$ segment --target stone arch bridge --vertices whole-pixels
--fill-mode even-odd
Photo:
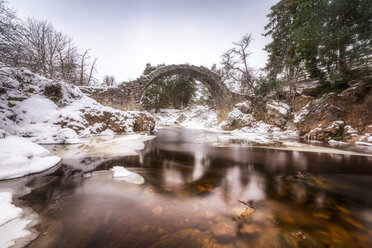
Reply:
[[[142,95],[147,88],[158,79],[178,74],[190,76],[203,84],[210,92],[214,100],[215,109],[221,112],[227,112],[233,105],[233,104],[244,99],[241,95],[231,92],[224,84],[221,76],[205,67],[186,64],[179,65],[169,65],[160,67],[147,75],[143,75],[134,81],[128,82],[124,82],[118,85],[107,87],[81,87],[81,90],[100,103],[104,105],[123,110],[139,110],[142,108],[140,102]]]

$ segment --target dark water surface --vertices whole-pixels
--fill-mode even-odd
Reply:
[[[29,247],[304,247],[372,247],[372,157],[311,152],[305,152],[246,147],[214,147],[195,141],[197,136],[208,131],[178,129],[164,129],[158,131],[155,139],[146,142],[146,146],[139,156],[82,158],[73,160],[64,160],[60,169],[48,175],[36,177],[27,185],[34,189],[21,199],[40,215],[42,221],[39,225],[40,235]],[[122,166],[143,176],[146,182],[140,185],[114,180],[108,170],[114,166]]]

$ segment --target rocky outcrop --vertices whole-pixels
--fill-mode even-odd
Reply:
[[[330,93],[323,96],[322,98],[311,101],[295,115],[294,122],[297,126],[299,135],[321,140],[330,139],[336,139],[352,143],[357,142],[364,136],[372,135],[372,86],[369,84],[358,83],[338,94],[334,93]]]
[[[301,110],[304,107],[311,101],[314,100],[314,97],[303,95],[297,95],[299,96],[294,96],[290,102],[290,104],[292,108],[293,112],[297,112]]]
[[[91,134],[98,134],[103,133],[110,130],[116,134],[121,134],[132,131],[137,132],[153,130],[155,126],[155,121],[151,114],[144,113],[140,112],[130,113],[126,113],[119,111],[110,111],[96,112],[92,111],[86,112],[82,108],[81,112],[83,112],[83,121],[75,120],[71,118],[66,119],[62,125],[72,129],[79,134],[83,134],[88,128]]]

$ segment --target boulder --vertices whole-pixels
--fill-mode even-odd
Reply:
[[[330,139],[338,140],[342,140],[345,124],[343,121],[333,121],[330,126],[325,126],[321,124],[316,128],[305,134],[305,138],[310,139],[314,139],[318,140],[327,141]]]
[[[269,118],[272,119],[273,123],[281,127],[285,125],[289,119],[290,117],[290,106],[285,103],[277,101],[272,100],[268,102],[267,101],[266,107]]]
[[[250,101],[246,101],[238,103],[234,106],[238,109],[242,112],[242,113],[247,114],[251,112],[252,104]]]
[[[153,131],[155,127],[155,121],[152,115],[145,113],[139,113],[135,118],[135,119],[133,127],[133,131],[137,132],[144,131]]]
[[[227,117],[227,120],[221,123],[221,126],[223,130],[232,130],[239,129],[246,126],[250,126],[255,120],[253,116],[249,114],[245,114],[241,112],[238,108],[234,108],[231,112],[230,111]]]

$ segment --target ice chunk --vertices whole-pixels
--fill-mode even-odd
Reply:
[[[128,176],[132,174],[133,173],[129,171],[123,167],[119,166],[115,166],[111,169],[114,173],[114,177],[121,177]]]

